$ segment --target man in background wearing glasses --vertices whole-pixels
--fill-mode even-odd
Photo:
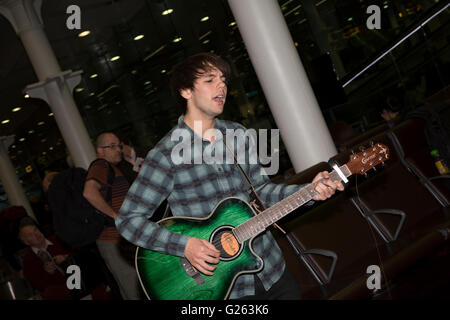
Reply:
[[[105,219],[105,226],[103,231],[99,236],[96,242],[99,250],[106,264],[116,280],[120,289],[123,299],[128,300],[133,300],[140,299],[140,288],[136,272],[134,267],[133,258],[134,247],[126,240],[120,236],[114,225],[114,221],[125,197],[129,188],[129,184],[123,174],[116,166],[123,158],[123,146],[117,136],[112,133],[103,133],[97,137],[96,143],[97,159],[92,162],[89,168],[87,175],[83,194],[90,204],[103,213],[113,219]]]

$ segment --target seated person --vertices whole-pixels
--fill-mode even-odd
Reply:
[[[24,255],[23,264],[24,275],[30,282],[35,289],[41,292],[43,300],[67,300],[80,298],[76,291],[72,292],[67,288],[66,281],[66,269],[68,265],[68,258],[73,256],[73,252],[64,247],[56,235],[50,236],[47,240],[39,229],[33,219],[26,217],[21,220],[19,227],[19,238],[29,247]],[[102,285],[92,290],[92,299],[108,299],[105,289],[106,288]]]
[[[386,98],[386,104],[382,107],[382,111],[380,115],[387,123],[390,128],[392,128],[404,120],[405,113],[405,109],[402,101],[400,98],[391,95]]]
[[[61,263],[67,259],[71,252],[64,248],[55,236],[46,239],[31,218],[23,218],[19,226],[19,237],[29,248],[25,254],[23,262],[23,267],[25,276],[36,290],[40,291],[44,300],[66,300],[71,299],[70,290],[66,287],[65,271],[60,267]]]

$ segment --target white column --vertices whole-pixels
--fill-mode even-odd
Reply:
[[[20,206],[24,207],[29,216],[33,217],[36,221],[36,218],[34,214],[28,199],[26,196],[17,176],[13,164],[12,164],[8,154],[8,147],[12,144],[14,140],[14,136],[2,136],[0,139],[0,180],[7,196],[9,202],[11,206]]]
[[[48,40],[43,29],[42,19],[40,15],[42,0],[0,0],[0,13],[10,21],[22,42],[39,80],[38,83],[28,86],[25,90],[30,96],[45,100],[49,104],[64,140],[74,161],[75,166],[87,169],[90,163],[96,156],[95,151],[73,98],[72,90],[81,81],[80,72],[66,71],[62,72]]]
[[[321,161],[326,161],[337,152],[323,116],[293,42],[280,8],[276,0],[228,0],[230,6],[265,95],[286,147],[295,171],[299,172]]]

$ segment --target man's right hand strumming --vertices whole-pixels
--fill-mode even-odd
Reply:
[[[187,259],[191,264],[195,268],[203,274],[211,276],[216,268],[216,266],[212,266],[209,264],[218,264],[220,260],[220,251],[216,249],[214,245],[203,239],[201,239],[190,237],[186,245],[184,254]]]

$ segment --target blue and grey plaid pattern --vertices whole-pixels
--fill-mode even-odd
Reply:
[[[175,129],[187,129],[191,136],[201,139],[185,123],[181,115],[176,126],[148,153],[137,178],[130,188],[120,210],[116,223],[117,228],[123,237],[138,246],[152,250],[177,256],[183,257],[185,246],[188,240],[188,236],[174,233],[149,220],[162,201],[167,198],[173,215],[200,218],[208,216],[219,201],[227,197],[234,196],[249,202],[249,196],[245,189],[246,183],[235,164],[231,163],[195,164],[195,156],[193,138],[187,142],[191,148],[191,154],[193,161],[189,164],[175,164],[171,156],[174,147],[180,144],[179,140],[171,142],[171,136]],[[267,291],[280,278],[285,268],[285,263],[280,249],[270,232],[266,231],[253,240],[253,250],[264,260],[264,269],[257,274]],[[261,175],[259,164],[240,164],[243,169],[249,177],[261,199],[269,207],[298,190],[301,186],[295,185],[272,184],[266,175]],[[236,281],[229,297],[233,299],[254,294],[254,275],[240,275]],[[242,125],[232,122],[215,119],[215,127],[224,133],[226,129],[245,129]],[[249,152],[248,138],[244,146],[235,145],[235,149]],[[203,140],[200,144],[202,151],[211,143]],[[224,144],[224,140],[216,137],[212,144]]]

